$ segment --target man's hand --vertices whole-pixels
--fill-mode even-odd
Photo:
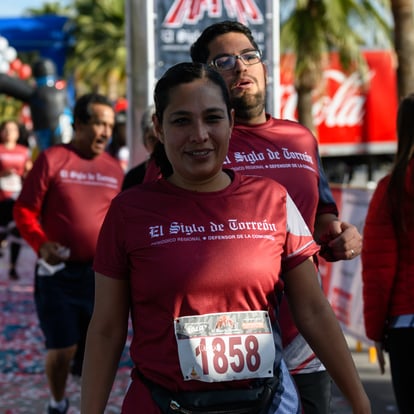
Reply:
[[[39,250],[39,254],[41,258],[51,265],[56,265],[67,260],[69,256],[68,253],[68,249],[56,242],[49,241],[44,243],[43,243]]]
[[[329,261],[348,260],[353,259],[361,253],[362,245],[362,236],[354,225],[340,221],[336,219],[329,222],[326,227],[325,232],[320,234],[319,239],[319,243],[321,246],[320,254],[325,260]]]

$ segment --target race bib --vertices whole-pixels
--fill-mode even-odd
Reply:
[[[7,175],[9,176],[0,177],[0,187],[3,191],[16,194],[16,196],[19,194],[22,188],[22,183],[21,178],[19,175],[12,173],[14,174]]]
[[[195,380],[206,382],[216,382],[258,378],[272,377],[275,358],[275,347],[269,315],[266,311],[245,311],[241,312],[218,313],[176,318],[174,322],[180,365],[184,380],[188,381]]]

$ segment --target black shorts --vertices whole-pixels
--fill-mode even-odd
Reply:
[[[0,202],[0,226],[3,227],[7,227],[8,224],[13,221],[13,207],[15,203],[15,199],[6,199]]]
[[[52,349],[65,348],[76,344],[84,337],[93,311],[94,299],[94,272],[90,263],[86,264],[80,263],[68,263],[65,268],[51,276],[39,276],[36,270],[34,299],[41,328],[45,337],[46,349]]]

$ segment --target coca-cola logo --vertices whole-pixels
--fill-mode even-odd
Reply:
[[[366,96],[362,88],[363,84],[360,75],[356,72],[348,75],[341,71],[336,69],[329,69],[324,71],[324,80],[323,84],[327,85],[324,93],[314,100],[313,107],[313,115],[315,126],[323,124],[330,128],[335,127],[350,127],[362,125],[364,121],[365,111]],[[296,120],[297,94],[293,84],[284,84],[282,83],[280,87],[281,99],[281,114],[282,118],[287,119]],[[371,70],[369,74],[370,81],[375,75],[375,71]]]

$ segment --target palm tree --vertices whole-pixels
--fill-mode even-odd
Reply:
[[[397,78],[398,80],[398,92],[399,98],[406,96],[414,91],[414,31],[413,0],[391,0],[391,6],[394,22],[394,45],[398,60]]]
[[[42,4],[41,7],[35,8],[28,8],[24,11],[24,15],[29,16],[54,15],[70,16],[73,12],[72,7],[68,5],[64,6],[59,2],[55,1],[56,2],[47,2]]]
[[[369,0],[296,0],[296,7],[281,28],[281,48],[285,51],[290,51],[296,56],[295,73],[295,87],[297,91],[298,99],[297,109],[299,122],[308,127],[311,131],[315,132],[315,128],[312,113],[312,94],[321,82],[324,68],[328,62],[330,52],[334,50],[338,52],[342,66],[346,70],[358,70],[364,80],[368,72],[368,67],[361,51],[363,40],[349,24],[350,17],[364,21],[368,21],[374,19],[385,32],[388,28],[384,19],[372,5]]]
[[[113,99],[125,94],[126,82],[126,59],[127,53],[125,35],[124,0],[74,0],[74,6],[76,14],[72,21],[73,25],[74,47],[67,58],[66,71],[75,75],[78,89],[81,93],[92,90],[106,94]]]

